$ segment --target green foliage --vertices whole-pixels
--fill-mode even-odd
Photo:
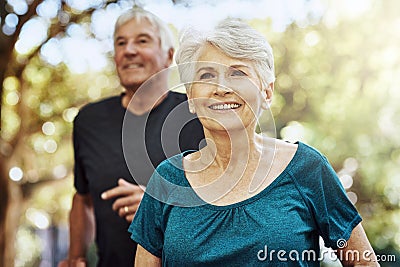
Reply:
[[[381,249],[399,250],[400,246],[400,194],[399,169],[400,163],[399,108],[400,93],[398,86],[400,79],[400,56],[397,48],[400,43],[400,31],[395,27],[399,22],[397,16],[390,12],[397,5],[395,1],[385,1],[385,5],[377,1],[372,11],[360,17],[338,21],[335,26],[331,26],[323,20],[316,25],[303,28],[295,24],[290,25],[285,32],[268,36],[275,53],[276,65],[276,77],[273,109],[278,136],[289,139],[293,136],[314,146],[325,153],[339,174],[349,174],[354,184],[348,188],[357,199],[356,205],[364,219],[364,226],[374,247]],[[350,171],[346,169],[346,162],[354,162],[355,168]]]
[[[346,189],[357,196],[356,205],[364,219],[363,224],[374,247],[381,250],[400,251],[400,245],[400,134],[399,116],[400,85],[400,23],[396,12],[398,5],[397,0],[373,1],[373,8],[362,16],[338,20],[336,24],[328,23],[326,18],[311,26],[301,27],[294,23],[281,33],[271,32],[271,20],[252,20],[251,24],[266,35],[274,50],[276,74],[275,90],[272,109],[278,137],[286,139],[296,138],[314,146],[326,155],[339,174],[350,176],[353,183]],[[28,225],[37,227],[34,214],[46,214],[51,225],[66,224],[72,192],[72,177],[73,157],[71,140],[72,120],[81,106],[90,101],[94,101],[108,95],[119,93],[118,84],[111,61],[102,72],[72,73],[63,63],[56,66],[46,64],[39,56],[34,56],[27,63],[20,81],[12,76],[7,78],[3,84],[1,137],[9,143],[21,132],[23,145],[12,163],[23,170],[24,176],[20,183],[29,199],[27,206],[31,215],[23,214],[17,245],[25,241]],[[89,29],[89,18],[82,18]],[[38,242],[34,237],[26,245]],[[268,117],[263,122],[268,123]]]

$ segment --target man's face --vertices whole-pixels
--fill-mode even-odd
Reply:
[[[171,64],[172,58],[172,54],[167,51],[162,51],[160,43],[160,37],[157,28],[150,24],[150,23],[146,18],[139,21],[133,19],[122,25],[118,30],[115,35],[116,36],[114,44],[115,52],[114,60],[115,60],[117,72],[119,76],[121,84],[127,89],[136,91],[140,86],[143,83],[153,75],[167,67]]]

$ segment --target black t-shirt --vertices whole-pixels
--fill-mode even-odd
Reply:
[[[131,240],[128,231],[129,223],[112,210],[112,204],[114,200],[102,200],[100,196],[103,192],[116,186],[119,178],[123,178],[133,183],[146,184],[156,166],[165,158],[189,149],[198,150],[200,141],[204,138],[202,126],[196,117],[188,112],[186,95],[174,92],[169,92],[167,97],[149,113],[139,116],[134,115],[121,106],[121,96],[117,96],[86,105],[79,113],[75,119],[73,136],[75,157],[74,184],[78,193],[83,194],[90,193],[93,200],[96,222],[96,241],[99,258],[98,266],[133,266],[136,249],[136,244]]]

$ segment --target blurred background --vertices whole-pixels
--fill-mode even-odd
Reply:
[[[277,136],[286,140],[300,140],[316,147],[326,155],[337,172],[350,198],[362,215],[364,228],[377,254],[381,255],[381,266],[400,266],[400,104],[400,2],[396,0],[262,0],[232,0],[210,1],[180,0],[142,0],[135,3],[154,13],[169,23],[176,35],[184,25],[191,24],[205,26],[228,15],[243,18],[266,36],[274,50],[277,81],[272,109],[274,114]],[[0,5],[0,73],[1,119],[0,150],[0,266],[42,267],[53,266],[68,253],[68,217],[73,191],[72,121],[82,105],[109,95],[119,94],[121,90],[113,63],[112,33],[115,20],[122,11],[133,6],[134,2],[127,0],[2,0]],[[323,265],[339,266],[337,262],[327,258]]]

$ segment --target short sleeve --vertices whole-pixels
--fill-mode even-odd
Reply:
[[[80,141],[79,132],[79,117],[80,119],[79,113],[74,120],[73,135],[74,160],[74,185],[78,193],[83,194],[85,194],[89,192],[88,183],[84,170],[84,168],[82,160],[80,156],[80,152],[79,139]]]
[[[299,183],[300,189],[304,197],[317,225],[319,234],[323,239],[326,246],[335,249],[339,248],[337,244],[342,239],[347,240],[349,239],[353,229],[362,221],[361,217],[356,209],[349,199],[335,171],[324,156],[314,154],[307,158],[309,163],[303,165],[303,177],[295,180]]]
[[[155,181],[156,174],[154,173],[149,182],[145,193],[134,218],[128,230],[131,234],[131,239],[140,245],[149,252],[154,255],[161,258],[162,254],[164,235],[161,226],[162,215],[163,209],[164,204],[152,196],[148,193],[148,189],[154,185]]]
[[[319,209],[326,209],[326,214],[322,213],[323,216],[319,216],[320,234],[324,240],[326,245],[334,249],[338,248],[338,242],[342,239],[348,240],[349,239],[353,229],[362,221],[361,217],[356,209],[349,199],[341,183],[336,174],[336,173],[325,158],[322,168],[322,181],[321,185],[324,193],[325,206],[324,203]]]

